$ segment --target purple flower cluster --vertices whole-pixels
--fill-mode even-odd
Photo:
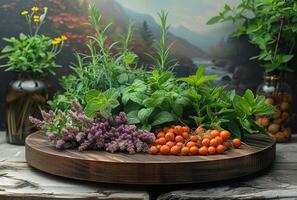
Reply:
[[[148,145],[154,142],[156,138],[153,133],[143,130],[138,130],[135,125],[129,125],[127,122],[127,118],[126,114],[122,112],[113,119],[112,117],[104,118],[98,113],[93,120],[85,115],[81,106],[77,102],[73,102],[73,111],[69,111],[65,114],[58,110],[57,115],[51,111],[47,113],[43,112],[44,121],[43,121],[30,117],[31,122],[40,128],[50,133],[48,137],[50,141],[53,141],[57,149],[72,149],[77,148],[81,151],[86,150],[105,150],[113,153],[118,151],[127,152],[131,154],[138,152],[148,152]]]

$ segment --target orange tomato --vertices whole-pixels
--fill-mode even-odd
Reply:
[[[179,135],[175,137],[175,141],[178,142],[183,142],[184,138],[181,136]]]
[[[212,146],[208,147],[208,154],[211,155],[215,155],[216,153],[216,148]]]
[[[218,145],[218,144],[217,140],[213,138],[213,139],[210,140],[210,146],[217,147]]]
[[[184,147],[184,144],[181,142],[177,142],[176,145],[177,146],[181,147],[180,148]]]
[[[173,128],[169,128],[167,132],[169,132],[174,133],[174,129]]]
[[[200,148],[199,149],[199,155],[207,155],[208,153],[208,148],[204,146]]]
[[[180,153],[181,149],[181,148],[177,146],[173,146],[172,148],[171,146],[170,153],[172,155],[176,155]]]
[[[240,148],[241,144],[241,143],[240,139],[236,138],[234,139],[233,139],[232,143],[235,148]]]
[[[219,153],[223,153],[225,151],[225,147],[223,145],[219,144],[216,148],[216,152]]]
[[[200,138],[196,135],[192,135],[194,136],[191,136],[191,141],[193,142],[197,142],[199,139]]]
[[[183,147],[181,150],[181,154],[184,155],[189,155],[190,151],[191,150],[187,147]]]
[[[191,141],[189,141],[186,145],[186,147],[190,148],[191,147],[196,146],[196,143]]]
[[[190,147],[190,153],[191,155],[195,155],[199,154],[199,150],[197,146],[194,146]]]
[[[157,133],[157,138],[165,137],[165,132],[161,131]]]
[[[213,130],[210,132],[210,136],[213,138],[214,138],[220,135],[220,132],[217,130]]]
[[[220,132],[220,136],[222,137],[223,141],[228,141],[229,137],[230,139],[231,133],[229,131],[225,130]]]
[[[174,127],[174,133],[177,135],[181,135],[183,132],[182,126],[178,125]]]
[[[152,154],[157,154],[159,150],[156,146],[151,146],[149,150],[149,153]]]
[[[183,132],[182,134],[183,138],[187,139],[188,137],[189,139],[189,135],[190,136],[188,132]]]
[[[167,132],[165,136],[165,139],[168,141],[174,141],[175,137],[174,133],[170,132]]]
[[[160,152],[161,154],[165,155],[170,153],[170,147],[167,145],[163,145],[162,147],[161,145]]]
[[[186,132],[190,133],[190,128],[187,126],[183,126],[182,128],[183,132]]]
[[[195,131],[196,134],[201,134],[205,132],[205,131],[202,127],[198,127]]]
[[[210,139],[206,138],[203,139],[201,144],[204,146],[208,147],[210,144]]]
[[[223,140],[221,136],[216,136],[215,139],[216,139],[218,144],[222,144],[223,142]]]
[[[162,138],[157,139],[157,144],[161,145],[165,145],[166,143],[166,139],[164,137],[160,137]]]
[[[159,152],[162,145],[156,145],[156,146],[158,149]]]
[[[175,142],[171,141],[169,141],[165,144],[167,145],[171,148],[172,147],[175,145]]]

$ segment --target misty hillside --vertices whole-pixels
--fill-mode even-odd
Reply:
[[[183,26],[173,27],[171,27],[170,31],[174,34],[179,37],[187,38],[187,41],[191,42],[193,45],[197,46],[203,50],[203,51],[208,52],[209,48],[218,45],[219,41],[220,43],[222,39],[227,39],[232,31],[235,30],[234,25],[224,23],[224,27],[220,26],[213,26],[208,30],[204,30],[200,32],[194,32]]]
[[[114,0],[102,0],[98,1],[95,1],[95,4],[98,8],[102,14],[105,20],[113,21],[115,25],[123,30],[125,30],[130,20],[134,23],[134,27],[136,36],[140,34],[142,27],[144,21],[146,21],[154,39],[158,40],[160,37],[160,26],[156,22],[154,18],[148,15],[135,12],[126,8],[124,8]],[[169,43],[174,43],[174,46],[172,48],[172,53],[177,56],[192,58],[197,57],[207,57],[204,51],[193,45],[184,39],[180,37],[173,35],[175,34],[170,33],[168,39]]]

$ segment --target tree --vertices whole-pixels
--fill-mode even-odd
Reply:
[[[142,37],[145,42],[147,46],[151,46],[153,42],[153,35],[151,31],[147,22],[145,21],[144,21],[142,26],[141,33]]]

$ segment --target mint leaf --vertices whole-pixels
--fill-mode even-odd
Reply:
[[[250,106],[247,101],[243,98],[237,95],[234,97],[233,104],[235,109],[237,113],[239,113],[241,117],[246,116],[244,115],[250,116],[252,114],[250,110]]]
[[[138,110],[134,110],[136,111],[132,111],[127,114],[127,120],[129,124],[136,124],[140,123],[140,120],[138,118]]]
[[[147,120],[150,116],[154,110],[154,108],[145,108],[141,109],[138,113],[138,119],[142,122],[146,122]]]
[[[248,89],[248,91],[247,89],[243,97],[250,106],[253,106],[254,102],[254,97],[255,99],[253,92],[252,91]]]
[[[154,117],[154,123],[153,121],[152,126],[160,125],[165,123],[174,121],[176,120],[176,116],[171,113],[167,112],[168,111],[163,111],[159,113]]]
[[[90,90],[90,91],[86,93],[85,97],[85,101],[87,102],[93,100],[91,99],[98,97],[100,94],[101,93],[97,90]]]

